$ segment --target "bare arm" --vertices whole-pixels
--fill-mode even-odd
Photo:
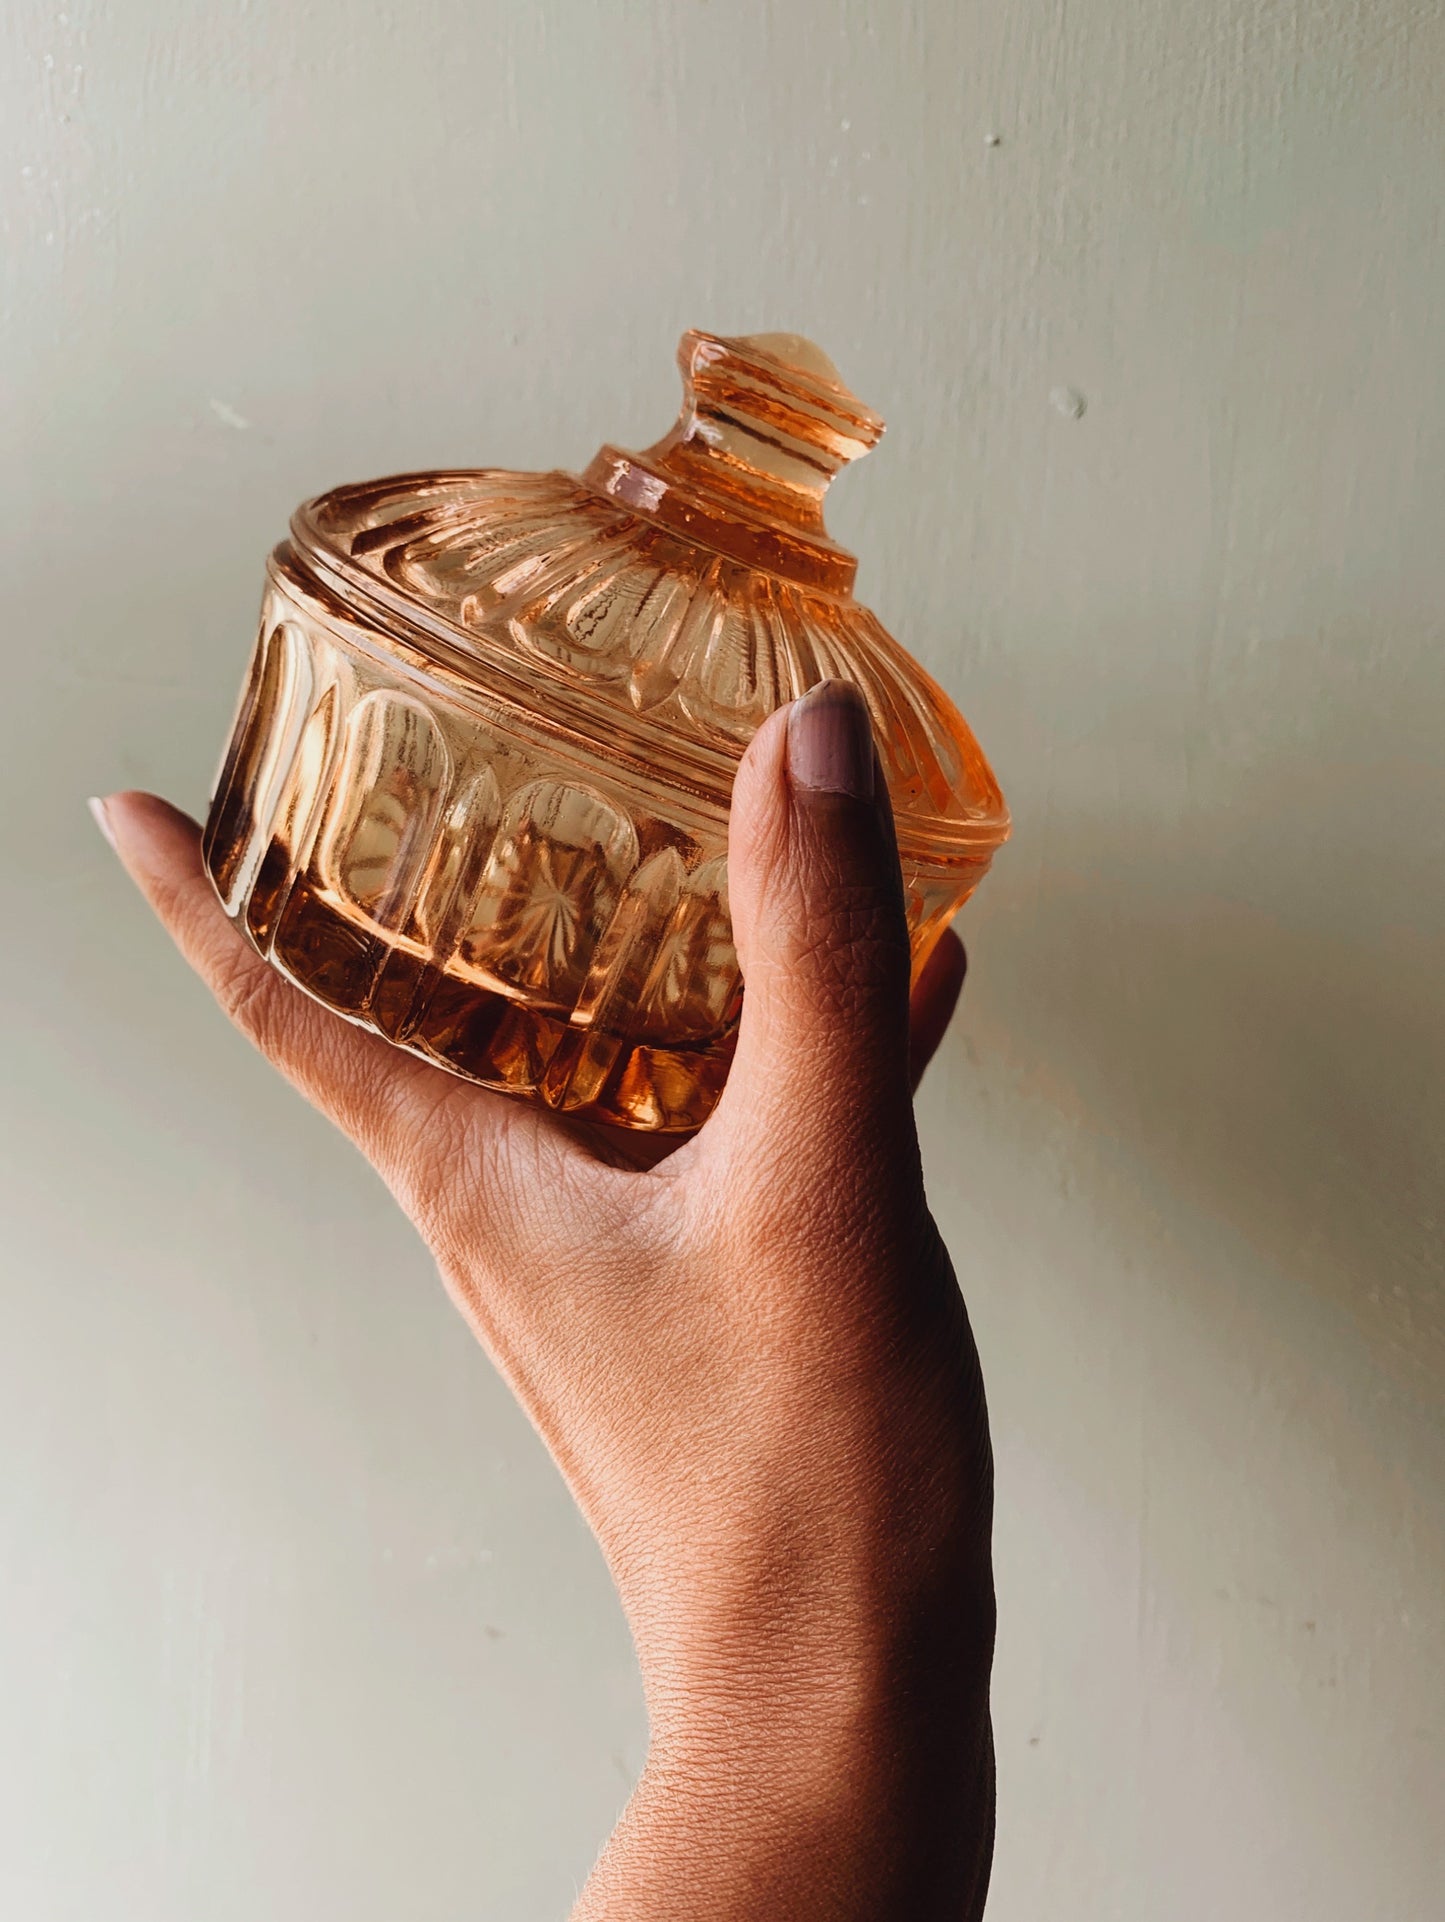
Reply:
[[[982,1384],[964,1305],[923,1193],[910,1096],[908,950],[891,820],[861,702],[830,683],[760,729],[735,785],[729,865],[733,918],[747,990],[738,1053],[718,1112],[696,1137],[650,1169],[536,1111],[433,1071],[313,1005],[255,957],[223,916],[201,869],[195,825],[151,796],[113,796],[101,813],[122,858],[177,942],[239,1026],[370,1157],[429,1244],[453,1297],[551,1447],[606,1555],[632,1628],[647,1698],[651,1741],[644,1775],[578,1905],[573,1922],[720,1922],[767,1917],[967,1922],[981,1914],[992,1847],[990,1455]],[[914,1072],[940,1036],[962,977],[962,952],[950,936],[913,994]]]

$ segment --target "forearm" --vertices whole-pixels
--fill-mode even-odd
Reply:
[[[574,1922],[755,1922],[762,1916],[791,1922],[975,1922],[982,1914],[993,1845],[994,1789],[991,1735],[986,1715],[971,1728],[952,1731],[946,1756],[924,1748],[911,1763],[888,1754],[900,1739],[894,1731],[859,1732],[858,1754],[823,1794],[807,1781],[758,1780],[747,1766],[718,1755],[698,1766],[649,1766],[574,1914]],[[893,1780],[879,1780],[880,1753]]]
[[[858,1665],[856,1639],[845,1637],[852,1654],[830,1665],[804,1650],[799,1674],[787,1675],[782,1665],[731,1676],[652,1702],[653,1744],[644,1775],[574,1914],[574,1922],[755,1922],[763,1916],[804,1922],[972,1922],[981,1915],[993,1845],[994,1775],[988,1700],[992,1603],[954,1610],[900,1646],[879,1641],[876,1661]]]

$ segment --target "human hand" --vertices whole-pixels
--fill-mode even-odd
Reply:
[[[910,1098],[909,953],[890,812],[861,699],[830,682],[764,723],[738,770],[731,819],[729,896],[746,991],[736,1057],[719,1108],[700,1132],[651,1169],[540,1109],[462,1082],[328,1013],[257,957],[225,916],[202,869],[197,826],[154,796],[114,795],[98,812],[126,867],[232,1020],[374,1163],[429,1245],[453,1296],[550,1447],[607,1557],[634,1635],[652,1731],[645,1774],[576,1911],[577,1922],[717,1922],[726,1916],[967,1918],[981,1913],[991,1848],[993,1785],[987,1699],[992,1642],[991,1465],[982,1382],[962,1300],[924,1197]],[[946,935],[912,997],[913,1076],[941,1038],[963,977],[962,947]]]

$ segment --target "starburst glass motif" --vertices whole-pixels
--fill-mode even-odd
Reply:
[[[614,907],[622,884],[637,862],[637,842],[632,827],[619,810],[589,791],[551,780],[528,784],[509,801],[457,952],[465,967],[570,1009],[582,989],[591,952]]]

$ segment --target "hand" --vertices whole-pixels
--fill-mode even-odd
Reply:
[[[736,1061],[708,1125],[654,1168],[639,1169],[543,1110],[459,1081],[326,1012],[256,956],[224,915],[202,869],[196,825],[155,797],[119,794],[101,806],[102,824],[167,929],[238,1027],[369,1156],[428,1243],[453,1296],[548,1444],[609,1560],[635,1639],[652,1730],[645,1774],[576,1911],[577,1922],[714,1922],[718,1917],[961,1918],[981,1913],[991,1847],[993,1786],[987,1696],[992,1643],[991,1464],[982,1382],[961,1296],[925,1202],[910,1097],[909,954],[891,815],[861,699],[830,682],[767,721],[742,760],[733,795],[729,895],[746,989]],[[912,997],[914,1077],[942,1035],[963,978],[963,949],[946,935]]]

